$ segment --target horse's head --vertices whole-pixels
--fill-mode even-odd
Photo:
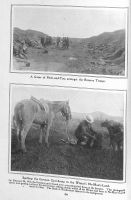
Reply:
[[[72,118],[71,114],[71,110],[69,105],[69,101],[65,101],[62,106],[61,111],[61,112],[64,118],[65,116],[66,120],[70,120]]]

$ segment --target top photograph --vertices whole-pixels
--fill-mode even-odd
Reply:
[[[95,76],[126,77],[127,75],[127,37],[128,39],[127,31],[127,8],[117,8],[83,7],[46,6],[22,6],[12,5],[11,12],[11,59],[10,72],[47,73],[62,74]]]

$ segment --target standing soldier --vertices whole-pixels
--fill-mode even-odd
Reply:
[[[45,46],[45,37],[41,37],[41,43],[44,48]]]
[[[56,47],[59,47],[60,41],[60,37],[57,37],[56,40]]]
[[[70,38],[66,37],[66,47],[68,50],[69,46],[69,39]]]
[[[25,40],[21,41],[21,45],[19,47],[19,57],[25,59],[27,59],[26,52],[27,54],[27,47],[25,41],[23,41]]]

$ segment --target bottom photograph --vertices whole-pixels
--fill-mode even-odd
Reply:
[[[10,84],[10,129],[9,172],[25,172],[46,174],[77,177],[109,180],[122,181],[124,180],[124,168],[125,130],[125,111],[126,93],[123,91],[116,91],[92,89],[82,89],[59,87],[50,86],[30,85]]]

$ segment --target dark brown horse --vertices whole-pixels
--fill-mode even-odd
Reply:
[[[120,123],[110,120],[110,121],[107,120],[103,122],[102,125],[102,126],[107,128],[109,132],[110,138],[110,147],[115,151],[123,150],[123,125]]]

